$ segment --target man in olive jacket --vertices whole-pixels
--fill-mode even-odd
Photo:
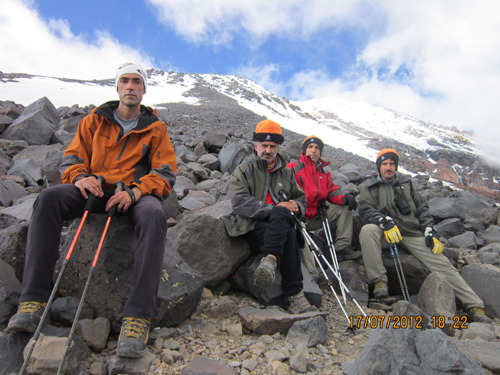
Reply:
[[[260,288],[268,288],[275,281],[275,271],[278,267],[282,277],[281,283],[290,313],[301,313],[316,310],[304,297],[300,255],[293,215],[303,216],[306,208],[306,200],[304,192],[297,186],[293,173],[286,165],[282,157],[278,154],[279,146],[284,140],[280,125],[270,120],[264,120],[257,125],[253,138],[255,153],[252,159],[239,165],[232,174],[229,185],[229,190],[233,211],[231,215],[223,218],[229,236],[244,236],[248,243],[252,252],[263,257],[254,273],[255,284]],[[286,198],[282,197],[285,192]]]
[[[390,244],[398,244],[416,257],[432,272],[439,272],[443,274],[454,290],[456,297],[461,301],[473,321],[486,322],[491,321],[484,313],[482,300],[478,297],[443,254],[443,246],[433,228],[433,219],[429,212],[428,203],[417,190],[414,182],[410,177],[397,172],[399,158],[396,149],[382,149],[377,157],[376,162],[379,175],[364,183],[360,187],[359,214],[366,224],[361,228],[360,239],[361,249],[369,283],[374,283],[373,297],[379,298],[388,297],[387,276],[382,261],[382,247],[388,248]]]

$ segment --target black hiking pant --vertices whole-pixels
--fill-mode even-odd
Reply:
[[[245,234],[245,238],[249,244],[251,252],[257,254],[264,256],[271,254],[276,257],[278,266],[282,279],[282,285],[284,296],[291,296],[300,292],[303,288],[303,280],[301,268],[301,261],[295,227],[295,223],[288,209],[278,206],[272,209],[270,217],[268,221],[257,221],[253,230]]]
[[[77,187],[71,184],[61,184],[43,190],[35,202],[33,212],[28,231],[26,254],[20,302],[34,301],[41,302],[46,302],[49,298],[53,283],[53,270],[56,262],[59,257],[59,246],[63,221],[83,216],[86,200]],[[151,319],[159,287],[164,254],[167,229],[166,221],[160,199],[150,195],[145,195],[125,213],[133,224],[137,238],[137,244],[134,256],[133,283],[132,290],[124,308],[123,316]],[[104,211],[106,202],[113,193],[106,191],[104,197],[96,199],[92,212]]]

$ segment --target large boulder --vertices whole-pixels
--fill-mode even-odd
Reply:
[[[98,317],[105,317],[115,324],[120,321],[122,308],[131,291],[136,240],[134,229],[127,217],[117,216],[112,219],[98,260],[94,271],[85,302],[95,311]],[[202,286],[201,277],[180,259],[171,248],[167,246],[156,310],[153,321],[168,324],[174,322],[178,324],[192,312],[197,304],[201,295]],[[88,277],[88,271],[91,264],[107,219],[107,215],[99,214],[92,214],[86,221],[60,284],[63,296],[73,296],[78,298],[82,295],[83,289]],[[59,260],[56,265],[54,278],[62,263],[79,223],[77,218],[68,229],[68,235],[64,242]],[[182,318],[174,317],[169,317],[168,322],[164,322],[164,318],[172,311],[182,311]]]
[[[167,236],[172,242],[173,246],[187,264],[202,274],[206,287],[213,287],[217,286],[230,276],[244,260],[248,258],[250,254],[246,241],[242,238],[232,238],[228,236],[223,223],[218,217],[227,213],[231,210],[229,201],[222,201],[206,209],[202,209],[185,215],[178,225],[171,229]]]
[[[498,268],[491,265],[470,265],[463,268],[460,272],[461,275],[467,283],[483,301],[485,306],[485,313],[490,317],[500,317],[500,271]]]
[[[21,115],[16,119],[12,123],[0,136],[2,138],[12,140],[24,140],[30,145],[43,145],[49,143],[52,135],[59,124],[59,117],[56,109],[47,97],[44,97],[25,108]]]

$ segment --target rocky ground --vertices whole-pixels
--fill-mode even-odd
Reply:
[[[325,281],[320,283],[323,294],[321,311],[326,313],[327,335],[323,343],[307,349],[289,340],[286,334],[262,335],[252,332],[243,325],[237,311],[245,307],[267,308],[246,293],[230,290],[223,294],[212,293],[209,289],[205,289],[198,307],[191,317],[176,328],[158,328],[152,331],[148,351],[142,364],[138,365],[139,373],[144,373],[144,363],[151,363],[149,374],[194,374],[196,359],[202,358],[206,361],[197,366],[215,365],[206,359],[217,361],[220,367],[211,368],[213,374],[272,374],[281,375],[305,373],[309,374],[334,375],[344,374],[341,364],[357,359],[370,335],[372,328],[348,329],[348,324],[337,301]],[[116,337],[108,341],[108,349],[98,355],[94,355],[87,365],[89,374],[102,375],[110,372],[106,368],[114,354]],[[372,304],[372,308],[362,307],[368,316],[390,315],[390,307],[382,304]],[[475,251],[461,251],[460,263],[469,264],[476,262]],[[352,301],[348,301],[346,310],[349,315],[358,316],[361,312]],[[497,318],[494,323],[494,330],[500,338],[500,322]],[[454,340],[459,341],[463,331],[456,331]]]

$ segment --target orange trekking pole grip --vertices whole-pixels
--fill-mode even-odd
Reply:
[[[81,231],[88,215],[89,214],[96,199],[96,195],[89,194],[82,218],[63,262],[58,277],[47,302],[46,306],[31,342],[31,345],[19,374],[20,375],[24,374],[28,363],[34,349],[34,347],[39,337],[43,326],[51,306],[56,294],[63,275],[68,264]],[[103,176],[97,176],[98,181],[102,184],[106,182]]]
[[[66,344],[65,349],[58,370],[57,375],[62,374],[62,370],[65,362],[66,357],[69,351],[76,326],[77,325],[79,316],[83,307],[84,301],[87,294],[90,283],[91,278],[95,269],[105,238],[108,230],[111,219],[116,212],[117,208],[115,204],[108,212],[108,217],[102,234],[91,266],[89,272],[87,280],[85,284],[84,288],[74,319]],[[117,183],[117,187],[115,191],[115,194],[123,190],[125,184],[121,181]]]

